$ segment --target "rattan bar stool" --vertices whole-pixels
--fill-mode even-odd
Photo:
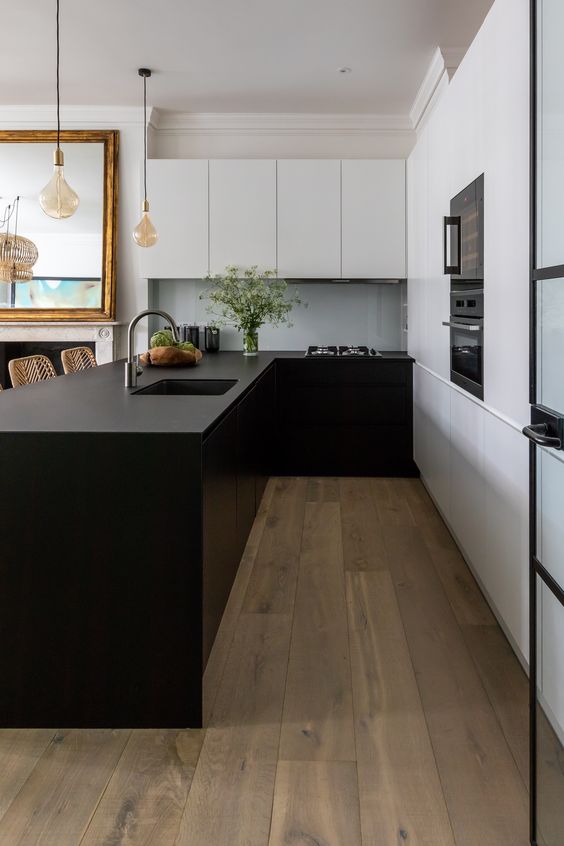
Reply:
[[[20,386],[47,380],[56,377],[56,373],[52,363],[48,357],[44,355],[35,355],[11,360],[8,365],[9,374],[14,388]]]
[[[66,374],[74,373],[97,366],[97,362],[93,352],[89,347],[82,346],[61,351],[61,359],[64,372]]]

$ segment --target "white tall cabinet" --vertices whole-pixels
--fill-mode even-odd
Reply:
[[[208,274],[208,160],[148,160],[147,167],[151,218],[159,234],[155,247],[139,250],[139,256],[141,276],[148,278],[201,278]]]
[[[405,209],[405,160],[342,160],[342,276],[349,278],[404,278],[406,274]]]
[[[341,276],[341,160],[311,160],[278,160],[277,166],[278,266],[278,272],[281,277],[305,278],[309,277],[332,278]]]
[[[244,266],[257,265],[263,269],[274,269],[276,265],[276,161],[259,159],[253,160],[209,160],[209,183],[210,273],[222,273],[227,265],[232,264]]]

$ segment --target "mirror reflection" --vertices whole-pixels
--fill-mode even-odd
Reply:
[[[100,140],[85,143],[81,141],[64,141],[65,173],[80,198],[76,213],[65,219],[55,219],[47,215],[40,206],[39,195],[51,175],[53,167],[53,144],[52,140],[6,141],[0,145],[0,222],[4,220],[0,235],[16,235],[30,240],[37,250],[37,258],[32,268],[32,280],[0,281],[0,320],[10,319],[10,314],[44,320],[47,314],[57,319],[64,317],[83,319],[97,316],[112,320],[114,295],[113,240],[115,193],[113,175],[115,160],[107,155],[108,136],[118,134],[102,132]],[[105,196],[108,185],[113,196]],[[109,158],[113,173],[107,172]]]

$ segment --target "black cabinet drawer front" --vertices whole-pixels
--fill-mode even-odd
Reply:
[[[409,418],[408,399],[404,386],[390,385],[341,385],[311,386],[297,384],[280,392],[280,414],[287,425],[329,425],[335,427],[346,425],[404,425]]]
[[[417,475],[417,469],[412,459],[412,435],[410,426],[384,426],[376,428],[353,426],[345,426],[339,429],[320,426],[313,426],[288,430],[282,434],[283,451],[282,460],[286,473],[300,475],[375,475],[397,475],[410,476]]]
[[[356,360],[313,360],[305,358],[301,360],[277,361],[279,386],[284,387],[289,384],[336,384],[340,383],[357,384],[393,384],[406,385],[411,379],[411,362],[398,361],[394,362],[387,362],[380,359]]]

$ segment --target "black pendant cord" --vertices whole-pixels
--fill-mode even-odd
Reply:
[[[144,200],[147,201],[147,75],[143,76],[144,94]]]
[[[60,6],[60,0],[56,0],[56,89],[57,111],[57,149],[60,149],[60,73],[59,69],[60,63],[60,26],[59,22]]]

